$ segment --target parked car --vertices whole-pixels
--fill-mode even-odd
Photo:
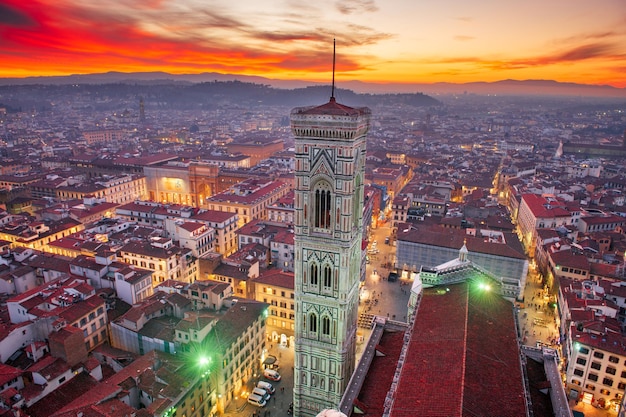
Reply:
[[[255,387],[254,389],[253,387],[252,393],[261,397],[267,402],[269,400],[270,396],[270,395],[265,389],[257,387]]]
[[[247,402],[258,407],[263,407],[267,404],[264,398],[258,395],[254,394],[250,394],[247,399]]]
[[[397,281],[398,277],[398,274],[395,272],[390,272],[388,276],[388,280],[389,282],[393,282]]]
[[[275,393],[275,389],[271,383],[264,381],[260,381],[257,383],[257,387],[260,388],[265,389],[269,394],[273,394]]]
[[[273,381],[280,381],[281,377],[279,373],[277,371],[270,369],[265,369],[263,372],[264,377]]]

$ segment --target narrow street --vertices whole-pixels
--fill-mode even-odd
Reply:
[[[523,345],[538,347],[543,346],[550,347],[558,349],[560,343],[557,319],[556,303],[548,297],[550,293],[549,289],[543,287],[541,275],[536,272],[533,267],[530,267],[525,289],[523,306],[519,311],[519,317],[520,334],[523,336],[521,341]]]

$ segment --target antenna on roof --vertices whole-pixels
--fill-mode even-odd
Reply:
[[[331,97],[331,101],[334,101],[335,80],[335,69],[336,41],[337,40],[333,39],[333,57],[332,76],[332,84]]]

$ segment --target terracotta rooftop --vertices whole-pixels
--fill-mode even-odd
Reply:
[[[517,237],[510,233],[502,232],[505,238],[505,242],[492,242],[483,237],[469,235],[463,230],[450,229],[437,226],[431,227],[424,225],[415,226],[405,223],[398,224],[397,241],[403,241],[457,249],[463,246],[465,241],[467,248],[470,252],[489,254],[511,258],[526,259],[523,249]]]
[[[413,326],[404,361],[401,365],[399,379],[390,413],[390,417],[468,416],[492,416],[495,409],[500,417],[517,417],[526,415],[524,388],[512,304],[495,293],[478,292],[469,282],[448,286],[449,291],[441,292],[436,289],[425,290]]]
[[[365,110],[360,109],[356,109],[336,102],[335,98],[331,97],[328,103],[319,106],[307,108],[304,108],[298,111],[299,114],[324,115],[349,116],[358,116],[365,113]]]
[[[272,286],[285,288],[293,290],[295,288],[294,283],[294,272],[286,272],[279,269],[271,269],[263,272],[253,281],[257,284],[263,284]]]
[[[567,217],[571,217],[571,213],[563,207],[562,203],[555,201],[550,202],[543,196],[535,194],[523,194],[522,199],[527,205],[533,214],[535,218],[548,218]]]

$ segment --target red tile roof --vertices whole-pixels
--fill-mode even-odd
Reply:
[[[315,107],[301,109],[297,112],[301,114],[320,115],[352,116],[358,116],[365,113],[365,111],[361,109],[356,109],[336,102],[335,98],[331,97],[328,103]]]
[[[12,380],[18,377],[18,376],[22,375],[23,371],[15,367],[0,363],[0,387],[3,386]]]
[[[526,415],[523,378],[521,370],[520,355],[515,329],[512,304],[495,293],[479,293],[468,282],[449,286],[449,291],[442,294],[433,289],[425,290],[414,324],[391,409],[390,417],[467,416],[492,416],[495,409],[500,417],[517,417]]]
[[[561,202],[553,201],[549,202],[546,198],[536,194],[523,194],[522,198],[533,214],[535,218],[548,218],[567,217],[571,217],[571,213],[562,206],[564,206]]]
[[[257,278],[253,279],[256,284],[263,284],[272,286],[285,288],[293,290],[295,288],[294,283],[294,272],[286,272],[279,269],[271,269],[261,273]]]
[[[357,399],[359,401],[358,405],[364,413],[364,417],[373,416],[383,416],[386,395],[390,388],[393,380],[395,370],[404,342],[404,331],[389,331],[385,330],[377,346],[377,351],[385,353],[382,355],[374,355],[366,377]]]

